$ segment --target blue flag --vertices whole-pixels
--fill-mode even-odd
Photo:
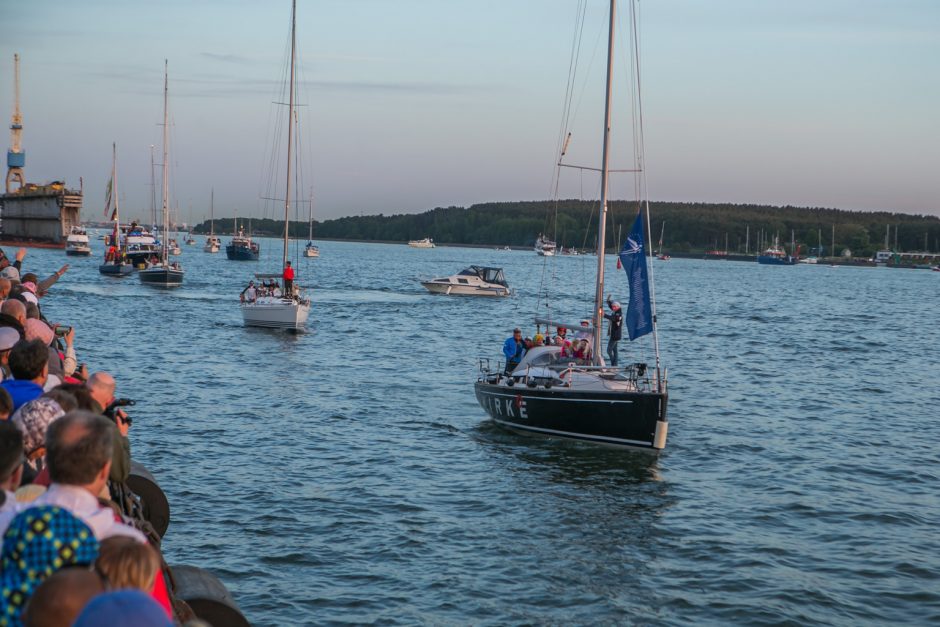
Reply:
[[[630,291],[630,296],[625,320],[630,340],[634,340],[639,337],[652,332],[652,318],[647,263],[645,247],[645,230],[642,210],[637,216],[631,231],[618,256],[627,275]]]

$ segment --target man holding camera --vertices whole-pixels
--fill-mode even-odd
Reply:
[[[113,416],[108,411],[115,399],[116,382],[111,374],[102,371],[92,374],[85,384],[92,398],[98,406],[95,413],[107,416],[113,420],[121,437],[114,439],[114,448],[110,473],[110,480],[117,483],[124,483],[129,476],[131,455],[128,436],[131,420],[122,409],[113,409]]]

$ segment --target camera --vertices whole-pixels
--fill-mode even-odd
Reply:
[[[116,410],[122,407],[132,406],[136,405],[136,401],[126,398],[119,398],[114,400],[104,409],[103,414],[108,418],[114,422],[116,422]],[[128,425],[132,425],[132,420],[130,416],[126,416],[125,420]]]
[[[55,335],[59,337],[63,337],[69,334],[72,330],[71,326],[66,327],[60,326],[55,326]]]

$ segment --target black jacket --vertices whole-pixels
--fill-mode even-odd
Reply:
[[[623,316],[622,309],[617,309],[609,314],[605,313],[604,317],[611,321],[608,329],[608,333],[611,339],[611,340],[618,341],[622,339]]]

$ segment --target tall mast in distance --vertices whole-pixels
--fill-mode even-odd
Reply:
[[[162,238],[162,261],[165,266],[168,261],[168,62],[165,58],[164,112],[163,131],[163,155],[162,172],[163,176],[162,187],[163,237]]]
[[[597,252],[598,262],[595,301],[595,306],[593,316],[593,350],[592,363],[600,366],[601,359],[600,355],[601,335],[603,316],[603,302],[604,294],[606,222],[608,207],[609,144],[611,119],[612,78],[616,11],[616,0],[611,0],[610,5],[608,54],[607,62],[605,107],[601,172],[601,197],[597,245]]]
[[[290,198],[291,190],[293,134],[294,110],[294,97],[296,26],[296,0],[292,0],[291,25],[291,55],[290,60],[289,103],[287,149],[285,204],[285,218],[283,252],[282,269],[286,266],[289,252],[288,247]]]

